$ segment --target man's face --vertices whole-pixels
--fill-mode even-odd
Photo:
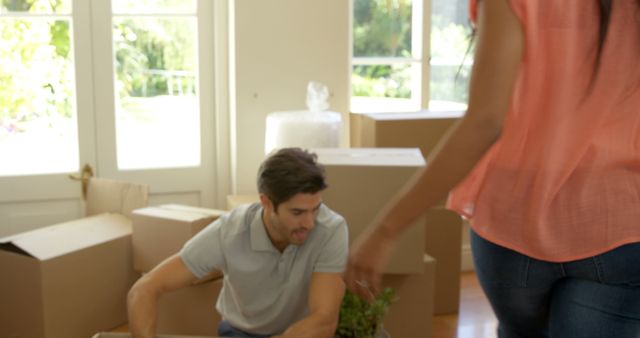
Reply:
[[[273,243],[278,249],[283,250],[288,244],[300,245],[304,243],[315,225],[315,220],[322,201],[320,192],[314,194],[302,193],[298,193],[288,200],[278,205],[277,210],[274,209],[271,202],[265,195],[261,195],[261,200],[265,211],[264,218],[268,233]]]

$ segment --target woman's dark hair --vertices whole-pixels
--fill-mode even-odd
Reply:
[[[273,204],[274,210],[277,212],[278,205],[288,200],[298,193],[305,193],[314,194],[326,188],[324,172],[324,167],[317,163],[317,156],[302,149],[298,148],[283,148],[268,157],[261,165],[258,172],[257,185],[259,192],[266,195]]]
[[[598,47],[595,70],[594,74],[597,74],[600,65],[600,61],[601,55],[608,32],[611,15],[613,3],[613,0],[599,0],[600,16]]]

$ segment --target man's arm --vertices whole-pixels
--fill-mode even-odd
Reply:
[[[311,279],[308,302],[310,314],[307,317],[295,323],[286,330],[283,335],[273,338],[329,338],[333,337],[337,326],[340,306],[345,292],[345,285],[340,273],[332,273],[314,272]]]
[[[156,331],[157,311],[157,307],[158,299],[165,293],[194,284],[198,280],[185,265],[179,254],[175,254],[164,261],[137,281],[133,286],[129,292],[127,301],[129,325],[130,330],[134,338],[155,338]]]

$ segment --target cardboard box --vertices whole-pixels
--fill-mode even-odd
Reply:
[[[259,202],[260,200],[259,194],[255,193],[257,194],[248,194],[232,195],[228,195],[227,198],[227,210],[231,210],[239,206],[244,204],[248,204],[256,202]]]
[[[436,112],[423,111],[412,113],[386,113],[364,114],[351,114],[352,128],[352,147],[419,147],[424,157],[427,158],[448,130],[463,116],[463,112]],[[426,233],[426,253],[434,257],[439,262],[436,274],[436,285],[435,314],[456,313],[459,309],[459,302],[462,240],[461,233],[462,219],[454,213],[443,209],[446,201],[444,198],[439,204],[440,211],[431,211],[427,214]]]
[[[129,333],[111,332],[101,332],[96,334],[91,338],[132,338],[131,334]],[[197,336],[175,335],[158,335],[155,337],[160,338],[216,338],[212,336]]]
[[[354,241],[371,223],[378,213],[424,164],[424,159],[417,148],[389,149],[354,148],[334,148],[330,149],[312,149],[318,156],[318,162],[325,166],[328,187],[323,193],[323,199],[328,207],[345,217],[349,227],[350,243]],[[422,273],[423,269],[424,239],[424,218],[421,217],[406,231],[401,235],[392,257],[384,272],[399,274],[411,274]]]
[[[131,221],[120,214],[103,214],[30,231],[0,240],[0,265],[3,271],[0,280],[0,337],[23,338],[86,338],[100,330],[107,330],[127,322],[126,301],[127,293],[138,276],[132,268],[131,231]]]
[[[132,212],[133,232],[132,236],[133,250],[133,265],[135,270],[141,272],[147,272],[151,270],[158,264],[170,256],[178,252],[186,242],[194,235],[221,216],[226,211],[171,204],[137,209]]]
[[[428,159],[428,156],[451,126],[465,114],[461,111],[441,112],[422,111],[411,113],[384,113],[362,114],[351,114],[351,147],[390,147],[394,148],[413,147],[419,147],[424,157]]]
[[[85,215],[90,216],[105,213],[118,213],[131,218],[131,212],[136,209],[148,206],[148,198],[149,186],[145,185],[108,179],[92,177],[88,181],[88,185],[86,194]]]
[[[443,208],[433,208],[426,213],[425,228],[425,252],[436,259],[438,263],[438,267],[435,278],[435,297],[434,314],[438,315],[455,313],[459,312],[460,292],[461,255],[462,227],[463,221],[461,216],[454,212]]]
[[[221,318],[215,307],[218,296],[222,287],[223,279],[219,277],[216,279],[166,294],[161,298],[158,307],[157,333],[164,334],[177,334],[215,336],[217,333],[217,328]]]
[[[396,300],[391,305],[384,321],[384,327],[391,337],[415,337],[428,338],[432,337],[432,323],[434,300],[434,280],[436,268],[436,260],[425,254],[423,257],[423,272],[419,274],[401,275],[384,275],[382,281],[383,287],[393,287],[396,291]]]

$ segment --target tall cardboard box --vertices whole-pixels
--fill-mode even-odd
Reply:
[[[322,193],[324,203],[330,208],[345,217],[349,228],[350,243],[354,240],[370,225],[377,214],[425,163],[420,151],[416,148],[390,149],[358,148],[326,148],[311,150],[318,155],[318,162],[325,166],[328,188]],[[406,232],[400,236],[392,258],[383,272],[395,274],[418,274],[423,273],[424,235],[424,218],[420,217]]]
[[[435,277],[435,298],[434,315],[457,313],[459,311],[460,293],[460,280],[462,252],[461,248],[462,236],[462,227],[463,221],[460,215],[450,210],[435,207],[429,210],[425,216],[425,251],[437,260],[438,266]]]
[[[428,338],[432,337],[432,321],[434,306],[434,288],[436,265],[436,261],[426,253],[423,257],[423,272],[418,274],[400,275],[387,274],[383,276],[382,283],[382,287],[390,287],[396,290],[395,300],[391,305],[387,314],[384,320],[384,327],[391,337],[413,337]]]
[[[180,251],[183,245],[194,235],[221,216],[225,211],[213,209],[200,208],[173,204],[163,205],[137,209],[132,212],[133,232],[132,238],[133,248],[133,265],[137,272],[148,272],[165,259]]]
[[[427,158],[450,128],[465,114],[460,111],[447,111],[441,112],[422,111],[409,113],[389,113],[351,114],[352,130],[351,143],[353,147],[419,147],[424,157]],[[426,219],[426,253],[434,257],[438,262],[438,269],[436,273],[436,285],[435,314],[443,314],[454,313],[459,310],[459,294],[461,263],[462,239],[462,219],[452,212],[444,210],[445,199],[440,202],[438,211],[428,212]]]
[[[441,112],[421,111],[409,113],[382,113],[360,114],[351,114],[351,147],[389,147],[393,148],[414,147],[419,147],[426,159],[451,126],[464,115],[462,111],[447,111]]]
[[[88,338],[99,330],[108,330],[127,322],[126,303],[127,292],[138,277],[132,267],[131,232],[131,221],[120,214],[103,214],[30,231],[0,240],[0,267],[2,274],[0,281],[0,337],[15,338]]]
[[[223,277],[217,277],[211,280],[166,294],[160,300],[158,307],[157,333],[164,334],[178,334],[193,335],[216,336],[218,325],[221,320],[221,315],[216,311],[215,305],[222,287]]]

